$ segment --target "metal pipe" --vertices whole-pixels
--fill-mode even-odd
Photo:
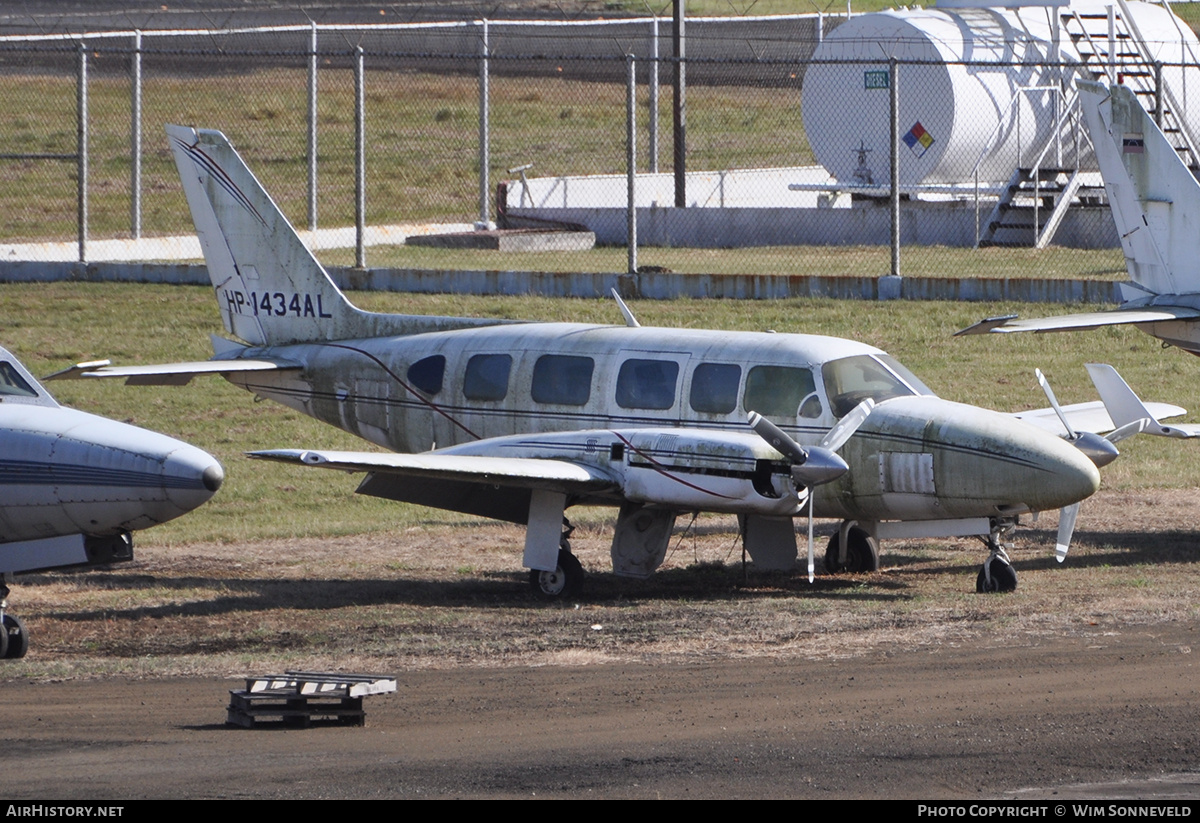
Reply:
[[[355,98],[355,204],[356,242],[355,267],[365,269],[365,101],[364,58],[363,47],[357,46],[355,52],[354,72]]]
[[[86,44],[81,41],[78,48],[77,91],[77,205],[78,251],[79,262],[85,263],[87,259],[88,221],[88,181],[88,84],[87,73],[88,61]]]
[[[651,49],[652,61],[649,68],[649,117],[648,134],[649,173],[658,173],[658,128],[659,106],[659,30],[658,19],[657,15],[652,18],[651,37]]]
[[[899,181],[900,135],[898,62],[893,56],[889,62],[891,138],[890,142],[891,214],[891,275],[900,277],[900,185]]]
[[[307,221],[309,231],[316,231],[318,222],[317,183],[317,131],[318,111],[317,107],[318,35],[317,25],[314,20],[311,25],[308,73],[308,113],[307,117],[308,135],[308,207]]]
[[[684,31],[685,9],[686,0],[673,0],[673,43],[674,61],[673,78],[674,82],[673,127],[674,200],[676,208],[682,208],[687,206],[686,183],[686,68],[685,63],[686,51]]]
[[[628,273],[637,274],[637,244],[636,195],[637,156],[636,147],[636,95],[635,56],[627,53],[627,102],[627,229]]]
[[[131,236],[136,240],[141,238],[141,180],[142,140],[142,32],[138,31],[134,33],[131,66],[131,178],[130,184],[131,196]]]
[[[488,59],[489,43],[488,20],[484,19],[480,21],[481,31],[481,55],[479,63],[479,217],[475,228],[482,231],[490,228],[489,190],[490,186],[489,175],[490,153],[489,120],[490,103],[489,94],[489,70]]]

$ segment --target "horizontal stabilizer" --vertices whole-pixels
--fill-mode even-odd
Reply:
[[[281,360],[263,360],[239,359],[235,360],[215,360],[184,362],[169,364],[116,367],[107,365],[100,365],[96,362],[78,364],[47,376],[44,380],[56,380],[98,378],[125,378],[128,385],[187,385],[197,375],[226,374],[235,372],[299,370],[302,364]]]

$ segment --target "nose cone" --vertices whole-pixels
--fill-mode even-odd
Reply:
[[[204,451],[176,440],[177,448],[165,455],[162,465],[163,484],[169,500],[181,510],[176,516],[191,511],[209,500],[221,486],[224,480],[224,470],[216,459]]]
[[[905,499],[920,497],[932,502],[940,517],[973,517],[1056,509],[1084,500],[1099,489],[1100,473],[1088,455],[1068,442],[1015,418],[975,407],[927,397],[899,398],[879,405],[863,427],[875,439],[882,494],[909,492]],[[928,455],[929,468],[921,471],[920,455]],[[892,453],[907,453],[905,459],[891,459]]]

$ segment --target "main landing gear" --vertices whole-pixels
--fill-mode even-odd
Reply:
[[[582,589],[586,575],[580,562],[571,552],[569,538],[575,529],[564,516],[564,529],[561,535],[556,569],[552,571],[530,570],[529,579],[532,590],[537,597],[546,600],[557,600],[575,597]]]
[[[831,574],[847,572],[856,573],[877,571],[879,567],[879,550],[878,541],[866,531],[860,527],[843,523],[839,530],[831,537],[826,550],[825,559],[826,570]],[[844,538],[845,546],[844,552],[841,545]]]
[[[9,589],[6,583],[0,583],[0,629],[0,659],[17,659],[22,658],[27,654],[29,646],[29,633],[21,619],[7,612],[7,597],[9,593]]]

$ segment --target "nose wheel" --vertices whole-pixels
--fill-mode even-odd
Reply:
[[[991,551],[977,575],[976,588],[977,593],[1004,593],[1014,591],[1017,587],[1017,575],[1002,544],[1001,544],[994,533],[986,540]]]
[[[10,591],[7,585],[0,583],[0,659],[17,659],[22,658],[27,654],[29,645],[29,633],[21,619],[7,612],[7,597]]]

